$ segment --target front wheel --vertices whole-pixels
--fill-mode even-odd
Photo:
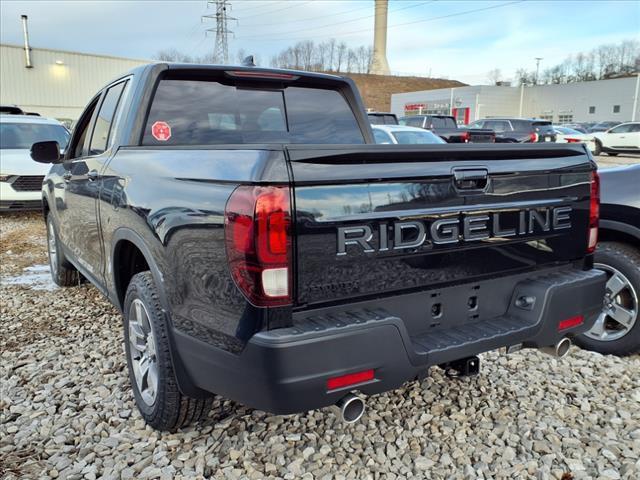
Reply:
[[[598,156],[599,155],[602,153],[602,145],[600,141],[598,140],[595,141],[595,146],[594,155]]]
[[[200,419],[208,413],[212,403],[212,398],[196,399],[185,396],[180,392],[172,362],[167,326],[157,290],[151,274],[149,271],[135,274],[128,287],[124,304],[124,328],[125,348],[130,379],[136,404],[145,421],[153,428],[164,431],[174,431]]]
[[[61,248],[61,244],[57,232],[51,213],[49,213],[46,218],[47,236],[47,246],[50,270],[53,281],[58,285],[64,287],[78,285],[81,278],[79,273],[66,258]]]
[[[579,346],[605,354],[624,355],[629,355],[640,351],[640,320],[639,316],[640,276],[640,251],[632,246],[627,244],[616,242],[601,242],[596,250],[594,267],[603,270],[608,276],[603,310],[591,330],[577,338],[576,342]]]

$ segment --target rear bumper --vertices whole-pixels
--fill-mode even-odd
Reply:
[[[553,345],[565,336],[572,337],[589,329],[601,311],[605,288],[605,274],[598,271],[563,270],[535,276],[515,283],[505,314],[487,319],[469,318],[441,328],[410,335],[402,319],[380,309],[354,307],[338,314],[314,315],[292,327],[262,332],[254,335],[240,355],[225,352],[178,331],[174,331],[174,342],[185,374],[195,386],[255,408],[279,414],[289,414],[332,405],[349,391],[356,390],[368,395],[395,389],[418,376],[430,367],[503,347],[520,344],[532,348]],[[327,379],[368,369],[375,370],[375,379],[355,387],[327,391]],[[580,315],[584,317],[583,324],[558,332],[558,322]],[[533,303],[523,308],[517,304],[522,297],[532,297]]]

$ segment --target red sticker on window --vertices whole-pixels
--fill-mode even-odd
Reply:
[[[151,130],[154,138],[159,141],[168,141],[171,137],[171,128],[166,122],[162,121],[156,121],[152,126]]]

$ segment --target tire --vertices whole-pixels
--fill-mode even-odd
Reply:
[[[212,398],[196,399],[185,396],[180,392],[173,367],[170,345],[165,317],[151,273],[147,271],[135,275],[131,280],[126,293],[124,305],[124,331],[125,347],[129,376],[133,391],[136,405],[147,424],[155,429],[163,431],[174,431],[206,416],[212,406]],[[131,341],[131,334],[137,336]],[[142,370],[146,365],[146,375]]]
[[[47,240],[47,247],[50,270],[53,281],[59,286],[63,287],[78,286],[81,280],[81,275],[66,258],[61,248],[61,244],[57,232],[51,213],[49,213],[46,220]]]
[[[613,152],[607,152],[608,155],[614,157],[619,155],[619,153]]]
[[[628,244],[613,241],[600,243],[596,251],[594,261],[602,267],[609,275],[608,287],[613,284],[613,276],[626,282],[626,286],[611,300],[613,305],[622,307],[631,313],[624,317],[628,327],[624,327],[610,316],[603,316],[604,320],[605,334],[597,322],[590,331],[576,338],[576,344],[583,348],[606,354],[626,356],[640,351],[640,306],[638,301],[640,297],[640,250]],[[610,339],[604,340],[595,339],[601,335],[606,335]],[[612,310],[620,315],[621,310]]]
[[[602,153],[602,145],[600,141],[596,139],[595,144],[595,146],[594,155],[598,156],[599,155]]]

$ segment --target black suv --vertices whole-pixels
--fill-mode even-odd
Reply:
[[[494,131],[496,136],[495,139],[496,143],[525,143],[552,142],[556,142],[556,134],[550,121],[538,119],[495,118],[474,121],[468,126],[471,128],[477,128],[490,129]]]

